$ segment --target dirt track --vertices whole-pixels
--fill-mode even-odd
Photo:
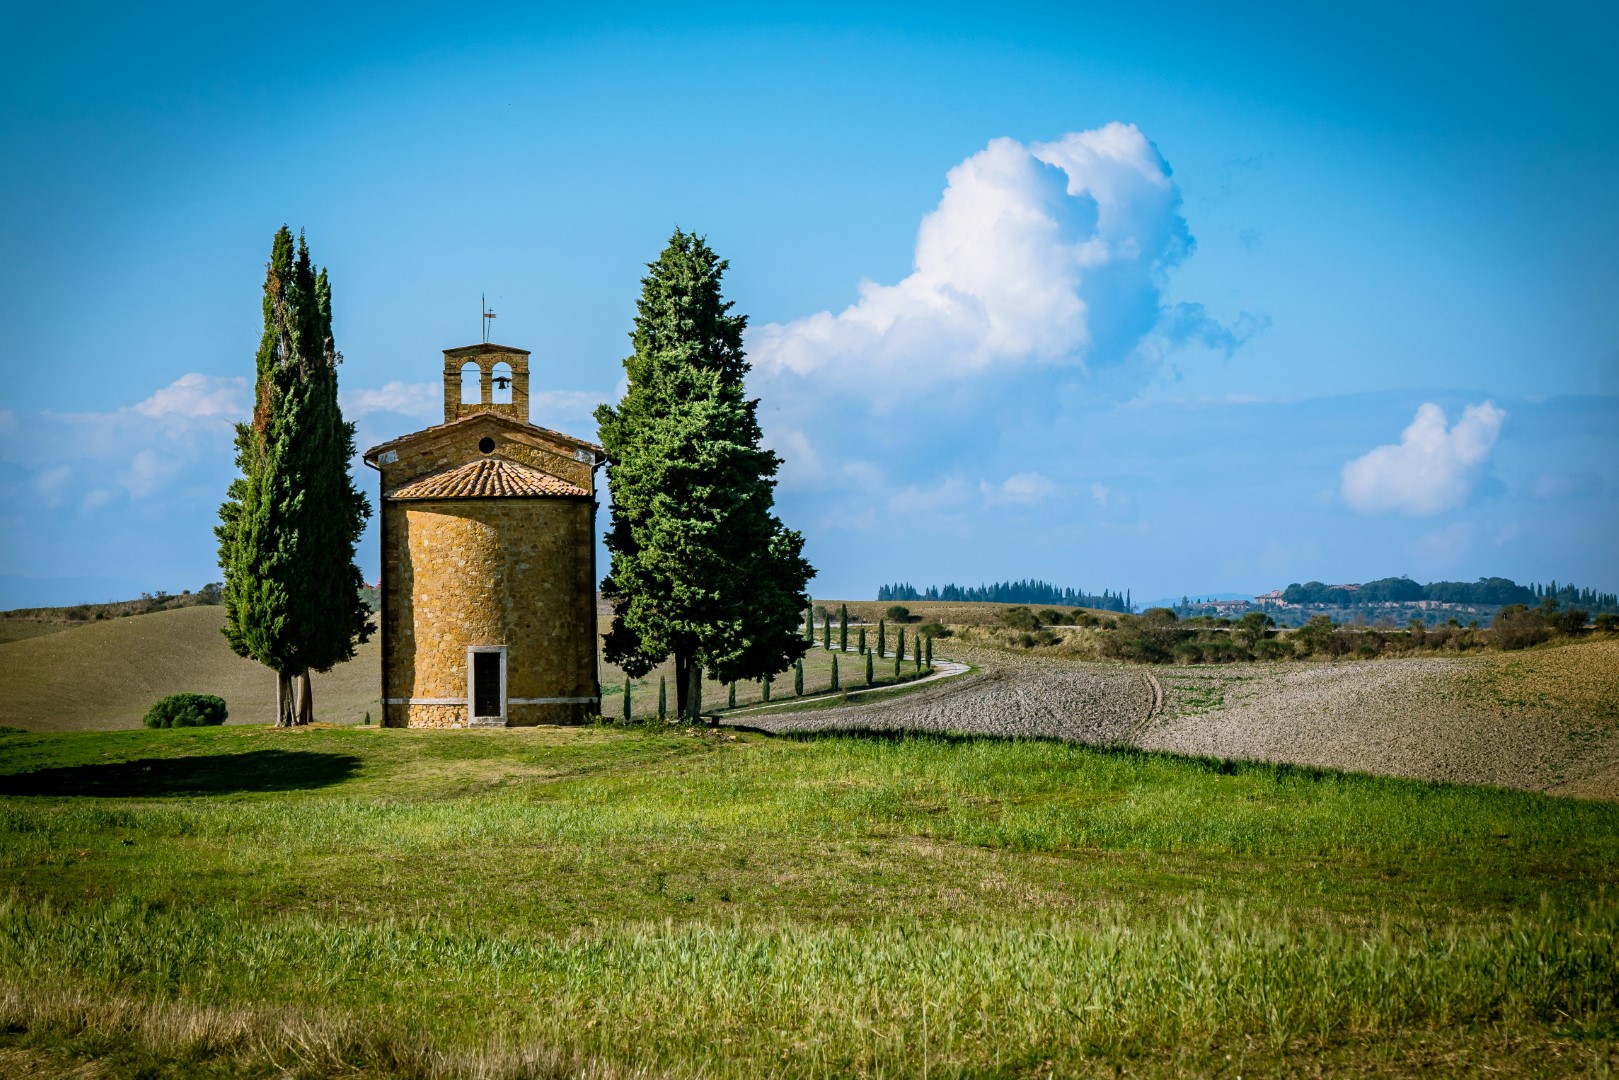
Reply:
[[[746,724],[777,732],[837,729],[915,730],[1051,737],[1097,745],[1129,745],[1186,754],[1285,762],[1444,781],[1496,785],[1597,798],[1619,799],[1619,723],[1612,718],[1619,701],[1619,663],[1583,699],[1566,700],[1553,693],[1523,700],[1501,693],[1498,676],[1505,662],[1498,656],[1392,659],[1358,662],[1177,667],[1095,664],[962,650],[980,670],[904,697],[866,705],[747,717]],[[1606,669],[1610,658],[1606,651],[1580,657]]]

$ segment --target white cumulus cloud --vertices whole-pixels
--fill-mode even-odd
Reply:
[[[1507,414],[1490,401],[1466,407],[1460,419],[1451,427],[1441,406],[1429,402],[1420,406],[1411,424],[1406,427],[1398,444],[1382,445],[1342,466],[1341,495],[1349,507],[1367,513],[1399,511],[1412,515],[1430,515],[1464,506],[1478,475],[1495,444]]]
[[[1169,166],[1135,126],[1115,123],[1042,144],[1000,137],[950,170],[942,200],[919,224],[912,273],[896,284],[861,283],[859,300],[838,314],[826,311],[788,322],[757,327],[748,342],[757,371],[765,376],[826,374],[858,378],[864,387],[909,388],[1015,365],[1087,365],[1124,359],[1162,320],[1175,322],[1175,336],[1183,341],[1199,334],[1185,322],[1205,319],[1200,309],[1177,309],[1175,320],[1166,320],[1159,301],[1163,275],[1190,251],[1191,242]]]

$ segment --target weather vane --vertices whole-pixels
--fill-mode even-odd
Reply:
[[[480,299],[481,303],[482,321],[482,339],[485,344],[490,343],[489,331],[490,321],[497,317],[496,313],[487,307],[486,296],[481,295]]]

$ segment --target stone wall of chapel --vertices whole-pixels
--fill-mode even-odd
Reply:
[[[508,698],[598,698],[594,565],[594,507],[589,499],[476,498],[383,502],[384,722],[389,726],[463,726],[466,722],[468,645],[506,645]],[[508,706],[508,722],[515,724],[579,720],[599,710],[597,704],[551,703]]]

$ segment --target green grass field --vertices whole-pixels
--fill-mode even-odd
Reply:
[[[1526,794],[1033,742],[858,735],[797,739],[606,728],[444,733],[349,728],[225,729],[0,735],[0,1073],[95,1067],[84,1075],[632,1076],[971,1076],[1507,1073],[1608,1076],[1619,1059],[1619,806]]]

